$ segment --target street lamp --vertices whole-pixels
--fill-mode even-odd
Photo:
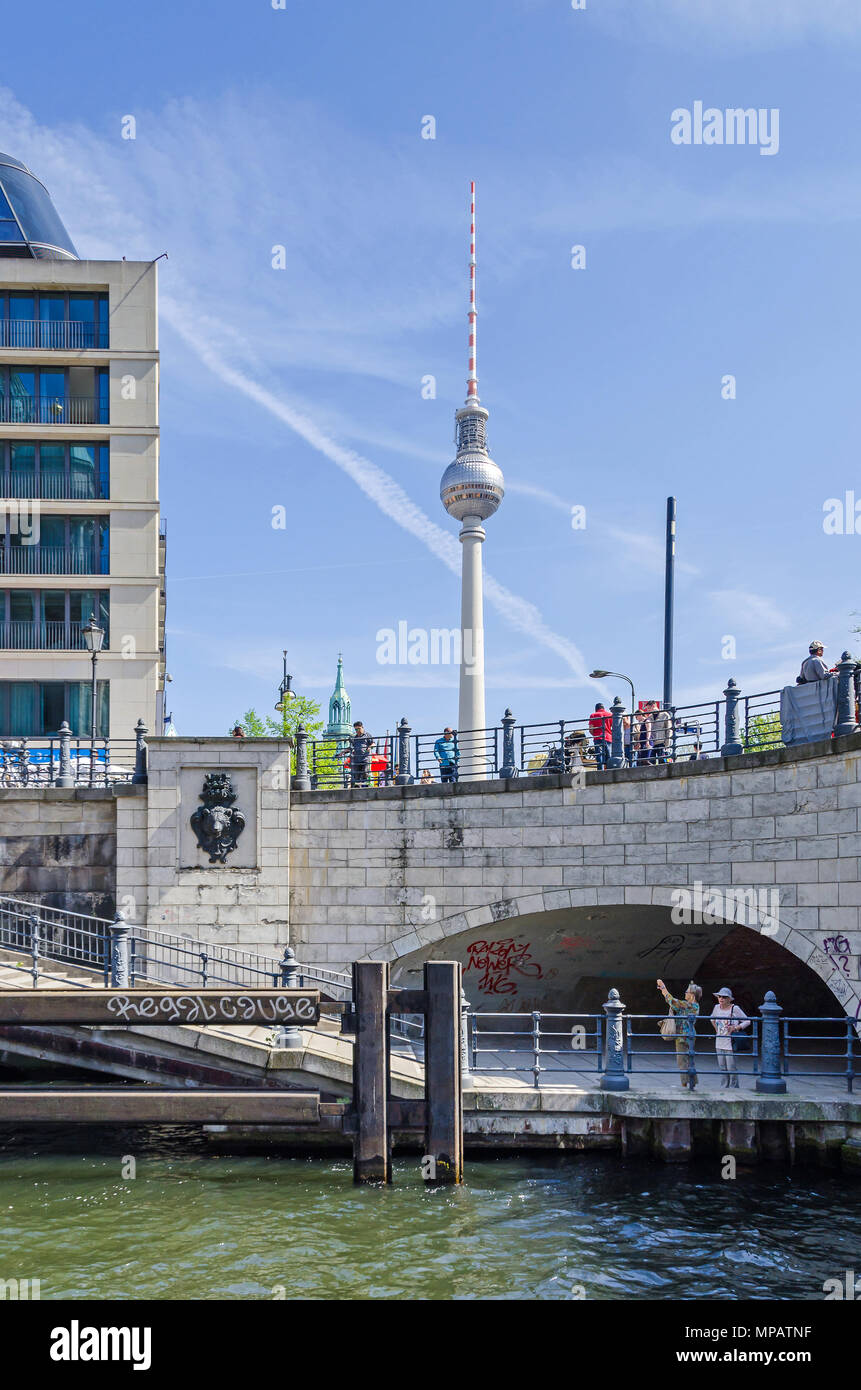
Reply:
[[[633,717],[636,703],[635,696],[634,684],[630,677],[624,674],[601,669],[596,669],[590,672],[590,679],[603,679],[609,676],[625,680],[631,686],[631,732],[632,736],[631,747],[631,758],[633,764],[633,754],[634,750],[633,739]],[[623,739],[623,754],[624,752],[624,737]]]
[[[92,665],[91,728],[91,747],[89,781],[92,787],[94,780],[95,748],[97,721],[97,686],[96,673],[98,656],[102,649],[104,638],[104,629],[91,613],[89,621],[82,629],[82,633],[87,649],[91,656]]]
[[[287,671],[287,651],[283,650],[283,674],[282,681],[279,688],[279,697],[275,707],[276,712],[285,715],[289,702],[296,700],[296,694],[291,687],[292,677]]]

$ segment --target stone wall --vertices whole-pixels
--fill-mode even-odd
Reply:
[[[131,788],[118,794],[100,789],[56,789],[0,788],[0,893],[92,915],[114,917],[116,851],[116,808],[120,800],[142,805],[143,789]]]
[[[690,932],[676,955],[670,911],[678,888],[774,890],[779,904],[779,924],[770,938],[810,967],[848,1010],[859,1008],[861,803],[861,736],[728,759],[589,775],[582,790],[563,777],[442,786],[295,794],[291,822],[292,864],[291,920],[295,946],[303,957],[338,968],[361,956],[387,959],[414,970],[427,955],[460,959],[469,967],[472,948],[513,940],[515,957],[529,936],[530,954],[509,965],[507,975],[562,980],[565,972],[612,978],[611,930],[584,925],[609,913],[619,930],[650,930],[657,954],[645,949],[644,971],[686,975],[722,938]],[[760,926],[735,913],[722,922]],[[505,969],[505,961],[496,959],[490,970]]]

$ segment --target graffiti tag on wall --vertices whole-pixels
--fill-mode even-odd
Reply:
[[[532,959],[530,953],[531,942],[517,943],[513,937],[490,941],[481,940],[471,943],[467,949],[467,960],[464,973],[479,972],[481,977],[477,985],[478,991],[485,994],[515,994],[518,989],[517,975],[532,979],[542,979],[543,973],[540,964]]]

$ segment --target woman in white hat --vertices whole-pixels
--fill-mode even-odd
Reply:
[[[721,1086],[727,1088],[738,1088],[738,1076],[733,1045],[733,1034],[748,1027],[750,1021],[740,1006],[735,1003],[731,990],[727,987],[722,987],[714,996],[718,1002],[713,1009],[711,1019],[716,1035],[716,1054],[719,1071],[721,1072]]]

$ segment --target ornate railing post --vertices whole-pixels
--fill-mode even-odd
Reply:
[[[623,718],[625,713],[625,706],[617,695],[611,706],[612,730],[611,755],[608,762],[609,768],[619,768],[623,766],[624,762]]]
[[[311,783],[308,766],[308,735],[304,726],[300,722],[296,731],[296,769],[293,781],[293,787],[298,791],[311,790]]]
[[[719,752],[722,757],[741,755],[744,751],[740,735],[738,703],[740,696],[740,691],[734,679],[730,678],[724,693],[726,702],[725,711],[725,741]]]
[[[397,729],[398,735],[398,771],[395,781],[395,785],[405,785],[413,783],[413,779],[410,773],[410,761],[409,740],[411,729],[405,717],[402,717]]]
[[[59,788],[71,788],[75,786],[75,781],[72,771],[70,746],[72,734],[68,722],[64,720],[60,726],[59,735],[59,772],[56,783]]]
[[[629,1089],[629,1080],[624,1068],[624,1038],[622,1016],[626,1007],[620,999],[618,989],[612,988],[609,993],[607,1002],[602,1006],[607,1018],[606,1033],[606,1047],[605,1070],[601,1080],[601,1089],[609,1091],[625,1091]]]
[[[148,780],[148,750],[146,742],[147,729],[142,719],[139,719],[135,728],[136,744],[134,773],[132,779],[133,784],[145,784]],[[106,760],[106,779],[108,765]]]
[[[777,1003],[774,991],[768,991],[760,1008],[762,1019],[760,1053],[760,1074],[756,1084],[756,1092],[771,1094],[785,1094],[787,1085],[783,1079],[781,1063],[780,1016],[784,1010]]]
[[[285,949],[281,964],[281,986],[285,989],[299,989],[300,969],[295,953],[289,944]],[[276,1029],[275,1038],[275,1046],[282,1048],[300,1048],[304,1045],[301,1032],[294,1023],[280,1026]]]
[[[130,926],[122,912],[117,912],[110,926],[110,965],[111,987],[116,988],[129,988],[131,981],[130,946]]]
[[[854,679],[856,663],[848,651],[844,651],[841,660],[837,665],[838,677],[837,721],[834,732],[838,736],[858,732],[858,725],[855,716],[855,704]]]
[[[31,913],[28,918],[31,940],[31,974],[34,988],[38,986],[39,970],[40,920],[37,913]]]
[[[510,708],[506,708],[505,712],[502,718],[503,736],[503,743],[502,766],[499,774],[501,778],[508,779],[515,777],[517,773],[515,762],[514,733],[515,719]]]

